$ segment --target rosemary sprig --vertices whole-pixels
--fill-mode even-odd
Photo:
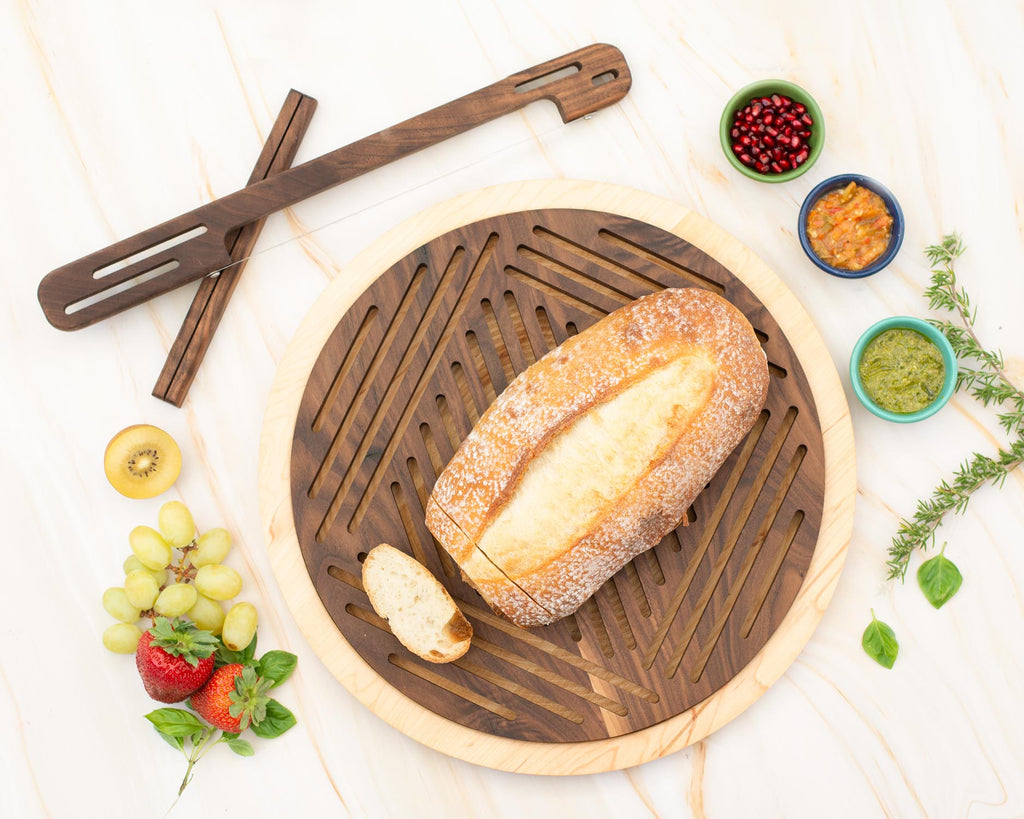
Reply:
[[[1001,486],[1010,472],[1024,462],[1024,394],[1006,377],[1002,353],[985,349],[975,333],[976,310],[965,289],[958,285],[954,264],[966,249],[958,233],[945,236],[940,244],[927,247],[926,254],[932,265],[931,285],[924,291],[931,309],[952,312],[959,320],[959,324],[946,320],[930,320],[931,324],[941,331],[950,342],[959,361],[977,362],[977,368],[959,366],[957,389],[968,391],[985,406],[997,405],[1006,409],[997,416],[1001,426],[1012,439],[1012,443],[992,457],[976,453],[963,462],[950,479],[940,482],[928,499],[919,501],[913,516],[900,521],[888,553],[888,579],[904,580],[913,552],[934,547],[936,530],[949,512],[963,514],[973,493],[986,484]]]
[[[1020,436],[1008,449],[1000,449],[994,459],[976,452],[956,470],[951,481],[944,480],[934,489],[931,498],[919,501],[914,515],[909,519],[902,519],[888,552],[888,579],[904,580],[912,553],[919,549],[923,551],[934,546],[936,531],[949,511],[960,514],[964,512],[973,493],[988,482],[1000,487],[1010,472],[1024,462],[1024,436]]]

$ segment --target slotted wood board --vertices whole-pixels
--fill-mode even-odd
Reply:
[[[427,711],[476,733],[523,743],[579,747],[645,732],[704,705],[736,679],[774,636],[793,606],[815,556],[826,508],[826,443],[813,388],[793,346],[767,306],[729,268],[677,233],[627,215],[597,209],[545,208],[495,214],[438,235],[391,264],[336,320],[316,354],[294,415],[289,481],[294,534],[307,574],[332,625],[377,678]],[[692,506],[683,525],[608,581],[576,614],[545,628],[521,630],[492,613],[425,529],[422,510],[437,475],[487,406],[516,375],[557,344],[628,301],[665,287],[703,287],[723,295],[748,316],[769,358],[771,379],[766,407],[752,430]],[[361,558],[380,541],[412,553],[446,585],[475,627],[473,647],[454,664],[427,664],[406,651],[373,612],[359,582]]]

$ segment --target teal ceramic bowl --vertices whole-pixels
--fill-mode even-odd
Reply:
[[[947,403],[955,390],[958,369],[956,357],[948,340],[935,328],[921,319],[905,316],[898,316],[882,320],[869,327],[862,335],[853,349],[850,360],[850,377],[854,392],[862,404],[876,416],[897,423],[910,423],[920,421],[933,415]],[[929,405],[918,411],[909,413],[897,413],[889,411],[879,406],[872,400],[860,379],[859,366],[861,358],[868,343],[882,332],[895,328],[915,330],[936,345],[941,354],[945,370],[943,384],[938,395]]]
[[[809,93],[794,83],[777,79],[766,79],[747,85],[734,94],[725,107],[720,120],[720,140],[722,149],[731,165],[748,178],[763,182],[776,183],[789,181],[806,173],[822,153],[825,139],[825,124],[821,109]],[[780,173],[761,173],[743,164],[732,150],[731,130],[736,112],[756,97],[769,97],[773,94],[780,94],[804,105],[814,121],[808,143],[809,157],[797,168]]]

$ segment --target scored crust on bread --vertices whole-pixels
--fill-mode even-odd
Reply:
[[[486,411],[437,480],[427,506],[427,525],[492,607],[521,626],[544,625],[572,613],[627,561],[656,544],[683,519],[687,508],[750,429],[763,406],[768,386],[767,360],[746,317],[725,299],[697,288],[663,290],[626,305],[553,350],[517,377]]]
[[[550,620],[552,614],[547,611],[491,561],[486,554],[473,543],[462,529],[429,497],[426,514],[433,527],[432,531],[460,567],[463,579],[481,595],[499,614],[512,610],[522,612],[522,616],[539,621]]]
[[[380,544],[368,553],[362,566],[362,582],[374,611],[387,621],[392,633],[405,647],[425,660],[437,663],[451,662],[463,656],[470,647],[473,629],[445,588],[426,568],[411,556],[387,544]]]

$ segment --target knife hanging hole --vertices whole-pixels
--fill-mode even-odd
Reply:
[[[201,225],[171,237],[161,242],[118,260],[110,264],[101,267],[93,271],[93,279],[99,279],[117,272],[145,259],[153,256],[163,251],[177,246],[183,243],[206,233],[208,228]]]
[[[578,73],[581,69],[580,63],[575,63],[555,70],[515,86],[516,93],[526,93],[545,86],[553,82]]]
[[[66,315],[71,315],[126,291],[145,282],[176,269],[180,266],[178,260],[170,260],[108,289],[68,305],[64,311]]]
[[[618,78],[619,74],[617,70],[610,70],[594,76],[591,80],[593,86],[600,86],[608,83]]]

